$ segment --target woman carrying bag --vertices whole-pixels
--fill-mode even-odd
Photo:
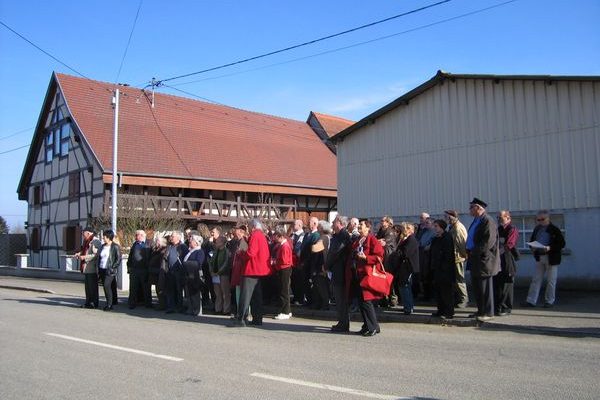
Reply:
[[[358,230],[361,237],[352,244],[352,266],[356,268],[357,281],[361,282],[375,268],[380,268],[379,266],[384,257],[384,250],[380,243],[371,232],[371,221],[364,219],[359,222]],[[380,328],[375,311],[374,302],[383,298],[386,294],[370,290],[361,285],[360,296],[360,310],[363,320],[363,325],[361,329],[358,333],[366,337],[373,336],[380,332]]]

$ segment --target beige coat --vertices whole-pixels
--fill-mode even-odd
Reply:
[[[102,245],[100,239],[94,238],[91,242],[87,253],[84,260],[85,262],[83,273],[86,274],[98,273],[99,253],[101,249]]]
[[[458,220],[454,225],[451,226],[450,232],[454,243],[454,253],[455,263],[461,263],[465,261],[467,254],[466,249],[467,231],[464,225]]]

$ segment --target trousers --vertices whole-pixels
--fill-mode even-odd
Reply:
[[[527,302],[536,305],[543,281],[544,275],[547,277],[547,281],[544,298],[545,303],[553,305],[555,301],[556,284],[557,280],[558,265],[550,265],[548,259],[548,255],[542,255],[536,265],[535,271],[528,291]]]

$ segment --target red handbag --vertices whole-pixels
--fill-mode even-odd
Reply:
[[[378,264],[366,269],[367,275],[362,278],[360,282],[360,287],[369,291],[386,296],[389,294],[392,283],[394,276],[390,273],[385,271],[383,264],[379,258],[378,260]]]

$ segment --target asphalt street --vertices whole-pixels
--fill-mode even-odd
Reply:
[[[169,315],[146,309],[129,310],[120,304],[113,313],[79,308],[81,296],[0,289],[0,399],[73,399],[92,398],[115,399],[195,399],[200,398],[223,399],[321,399],[376,398],[477,399],[492,398],[515,399],[597,399],[600,387],[596,372],[600,369],[600,339],[591,337],[575,338],[496,329],[490,330],[468,327],[391,323],[382,323],[382,334],[372,338],[328,333],[329,322],[298,318],[287,321],[265,320],[263,327],[229,328],[227,317]]]

